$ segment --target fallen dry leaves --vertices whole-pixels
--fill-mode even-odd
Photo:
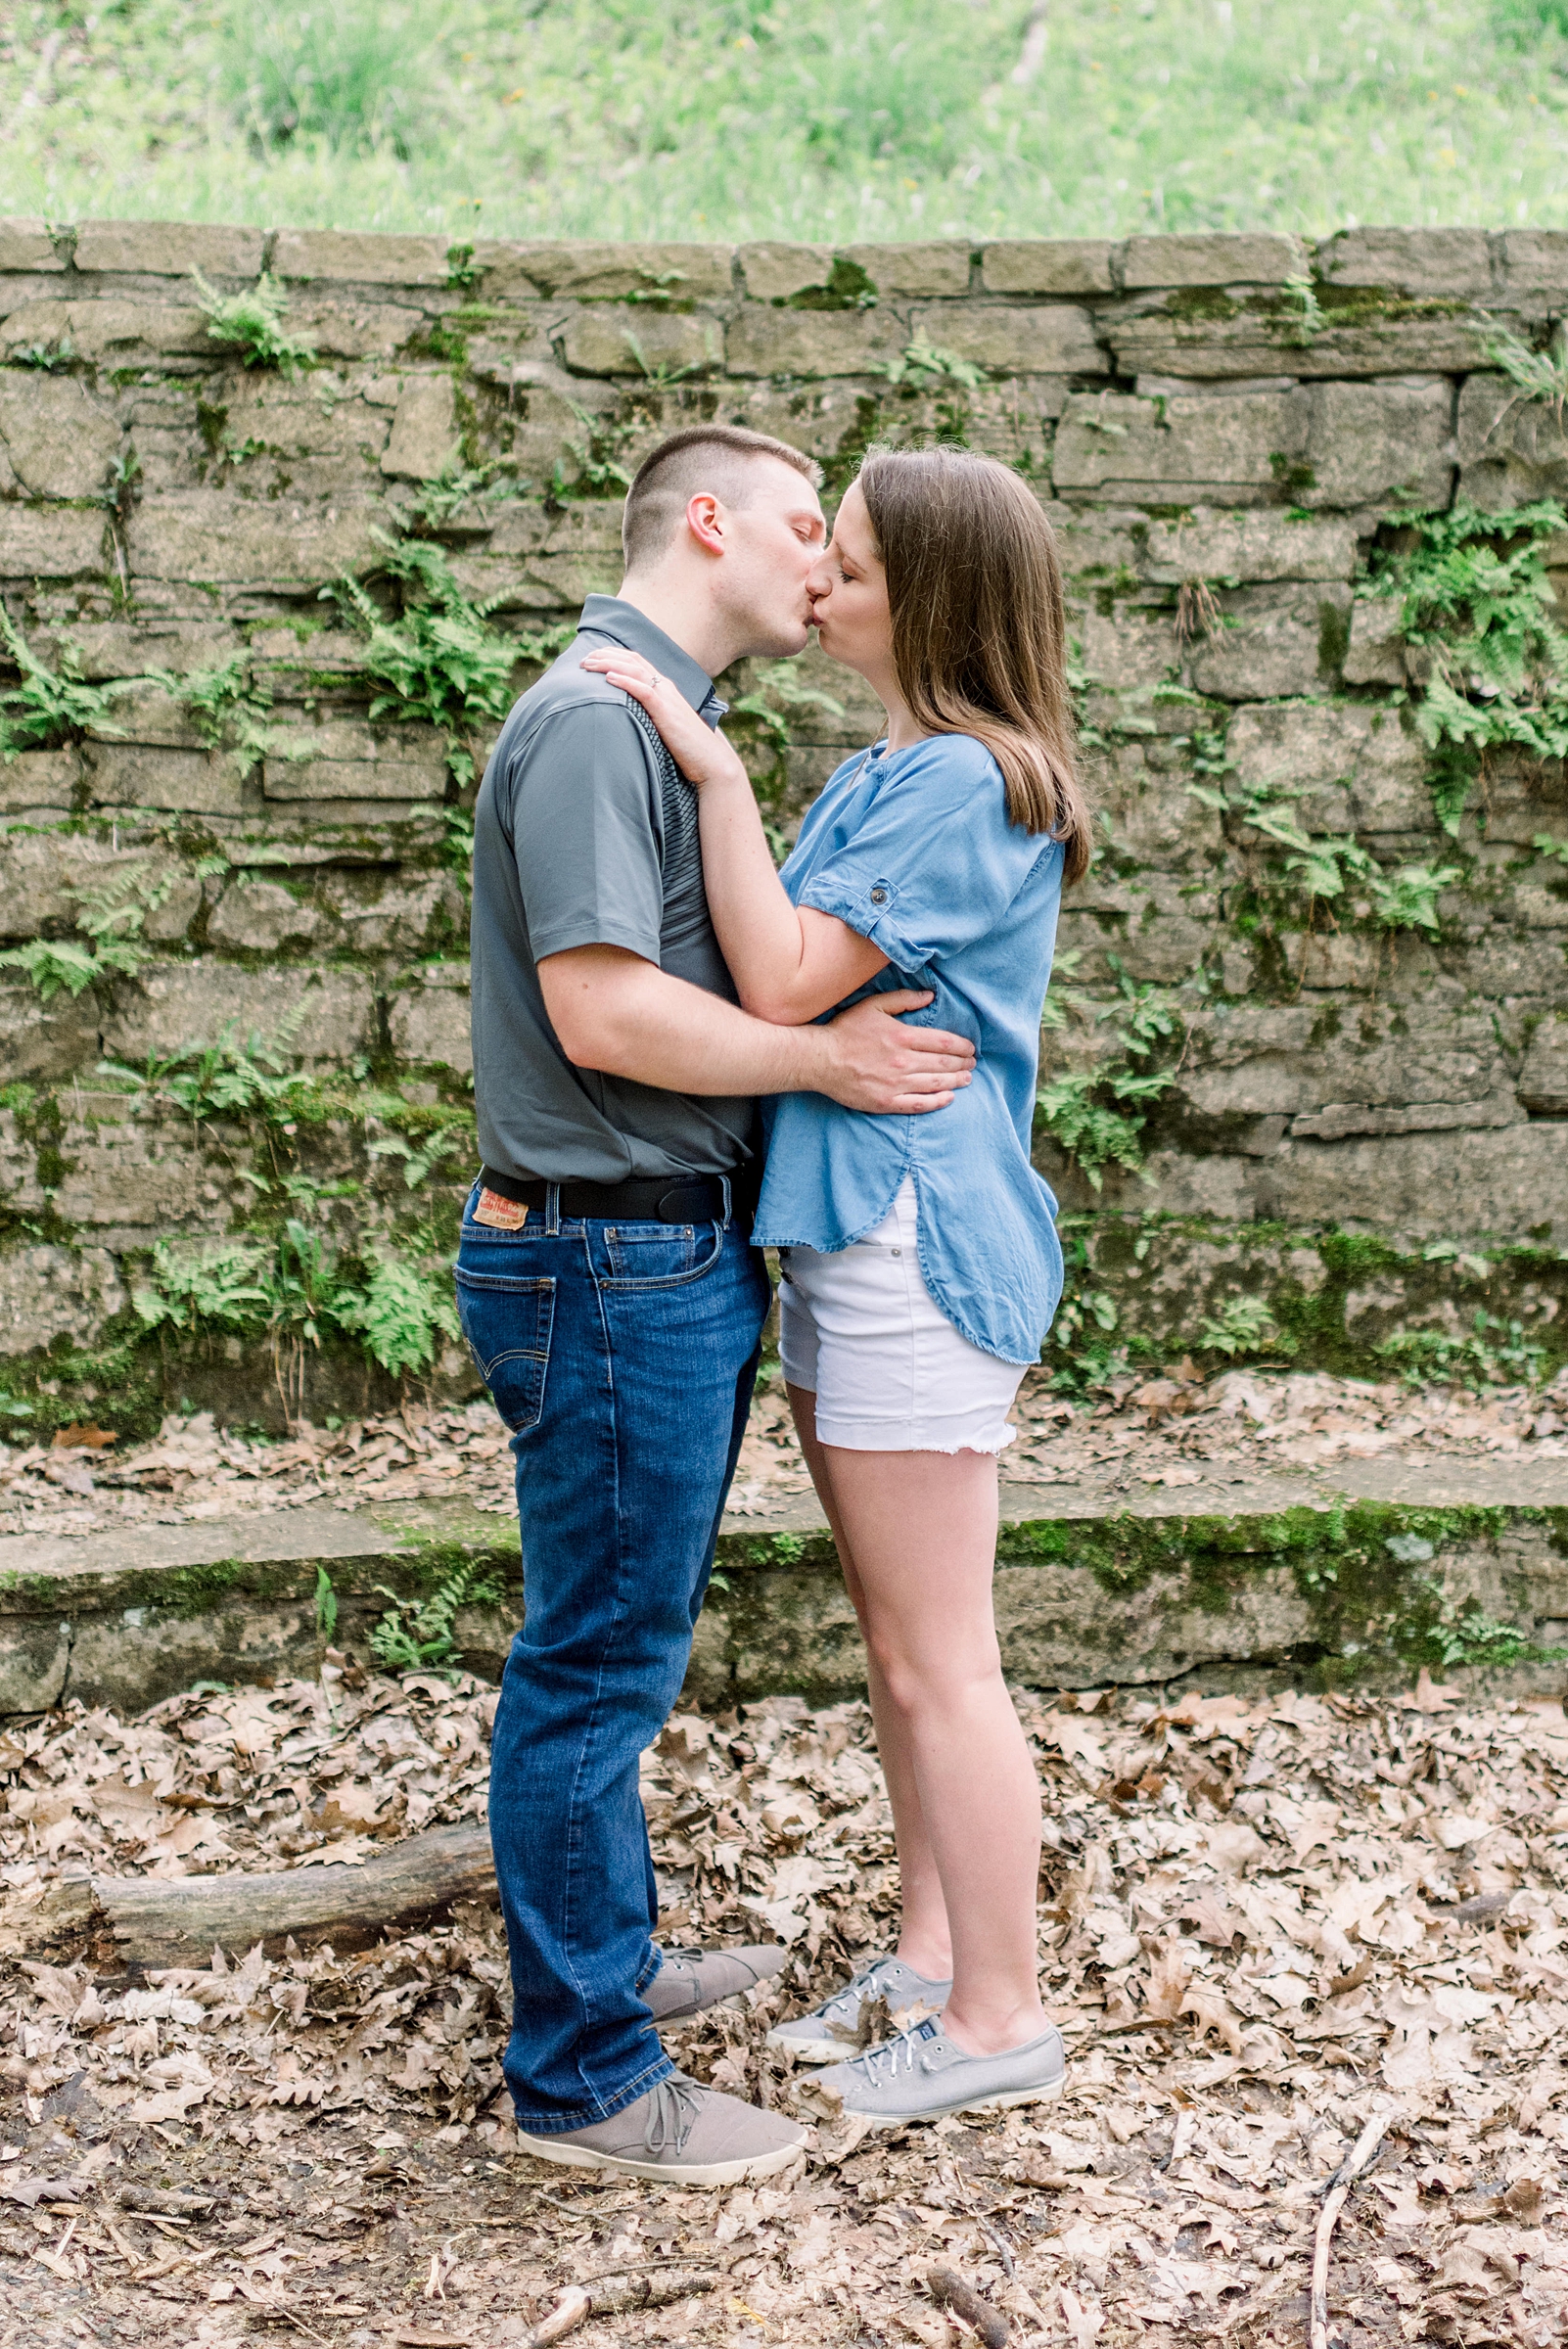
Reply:
[[[1417,2341],[1548,2349],[1567,2310],[1568,1720],[1548,1702],[1471,1708],[1428,1683],[1403,1698],[1017,1698],[1040,1769],[1048,1831],[1039,1911],[1042,1978],[1070,2046],[1070,2092],[1058,2104],[880,2137],[821,2116],[799,2173],[725,2194],[666,2191],[546,2168],[517,2153],[495,2069],[509,2009],[502,1934],[489,1909],[360,1953],[230,1954],[206,1966],[128,1975],[110,1946],[65,1948],[0,1973],[0,2260],[14,2340],[62,2342],[77,2333],[201,2349],[268,2328],[363,2349],[385,2340],[517,2343],[575,2286],[621,2276],[685,2280],[684,2299],[604,2291],[588,2338],[696,2344],[958,2344],[962,2299],[928,2279],[949,2272],[1025,2344],[1305,2343],[1313,2234],[1326,2183],[1367,2121],[1388,2117],[1380,2152],[1340,2217],[1329,2277],[1330,2337],[1350,2349]],[[352,1861],[353,1842],[481,1811],[491,1691],[469,1680],[343,1680],[177,1697],[132,1725],[73,1707],[5,1742],[4,1880],[16,1905],[72,1866],[153,1871]],[[884,1943],[897,1889],[888,1818],[862,1709],[776,1698],[716,1722],[677,1715],[644,1768],[669,1940],[785,1938],[792,1961],[782,1981],[665,2035],[695,2077],[812,2115],[805,2076],[763,2044],[765,2029]],[[224,1847],[168,1844],[191,1821]]]
[[[1001,1460],[1011,1481],[1043,1485],[1085,1483],[1114,1494],[1139,1486],[1241,1482],[1268,1470],[1323,1468],[1350,1458],[1568,1457],[1568,1372],[1547,1388],[1414,1387],[1312,1374],[1231,1369],[1206,1383],[1186,1362],[1167,1376],[1118,1375],[1096,1399],[1073,1401],[1054,1393],[1044,1371],[1027,1377],[1013,1414],[1019,1433]],[[0,1447],[0,1530],[84,1535],[126,1523],[167,1524],[322,1503],[338,1506],[448,1497],[491,1514],[514,1510],[512,1457],[488,1401],[439,1407],[409,1402],[396,1411],[331,1429],[304,1424],[280,1443],[222,1431],[209,1413],[167,1417],[156,1441],[121,1452],[112,1431],[94,1425],[63,1430],[49,1446]],[[778,1374],[759,1384],[730,1499],[734,1514],[755,1516],[810,1488]]]

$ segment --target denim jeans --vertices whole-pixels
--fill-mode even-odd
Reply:
[[[681,1687],[750,1403],[769,1292],[763,1262],[738,1224],[568,1221],[536,1210],[515,1233],[474,1224],[475,1189],[463,1223],[456,1277],[463,1333],[513,1441],[522,1541],[526,1619],[509,1654],[493,1734],[489,1818],[513,1977],[515,2021],[502,2065],[523,2126],[545,2135],[603,2121],[671,2073],[640,1993],[658,1970],[656,1885],[638,1786],[638,1756],[658,1735]]]

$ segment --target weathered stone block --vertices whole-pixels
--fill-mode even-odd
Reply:
[[[270,264],[275,275],[292,280],[342,280],[358,284],[443,288],[448,282],[447,239],[443,237],[285,229],[277,233]]]
[[[1157,584],[1177,584],[1190,579],[1255,581],[1305,580],[1349,581],[1355,573],[1358,548],[1357,524],[1333,517],[1307,518],[1265,508],[1226,513],[1201,508],[1178,523],[1151,522],[1140,567],[1143,577]]]
[[[1052,474],[1057,490],[1096,489],[1169,502],[1166,492],[1219,485],[1234,490],[1268,489],[1304,459],[1309,423],[1309,392],[1292,392],[1176,396],[1160,402],[1118,394],[1080,393],[1069,398],[1057,433]]]
[[[208,940],[212,945],[234,951],[271,952],[307,946],[323,927],[320,911],[307,901],[301,902],[282,884],[244,875],[229,882],[208,922]]]
[[[44,1005],[30,986],[19,981],[0,985],[0,1084],[23,1082],[39,1084],[57,1083],[93,1065],[99,1055],[98,1005],[90,994],[75,999],[58,995]]]
[[[120,445],[118,423],[90,399],[84,386],[73,379],[6,370],[0,374],[0,439],[18,481],[32,496],[86,499],[101,491]]]
[[[1205,379],[1288,377],[1302,379],[1458,373],[1484,362],[1485,345],[1499,323],[1487,317],[1441,314],[1369,319],[1354,324],[1326,324],[1307,332],[1297,304],[1280,296],[1235,301],[1231,316],[1193,318],[1171,312],[1162,301],[1104,319],[1101,332],[1115,352],[1121,372],[1139,377],[1139,391]]]
[[[1400,605],[1396,598],[1360,597],[1353,606],[1349,640],[1342,668],[1345,682],[1355,684],[1379,683],[1403,686],[1407,681],[1405,645],[1400,629]]]
[[[0,272],[12,274],[61,273],[67,263],[56,253],[46,221],[36,217],[7,216],[0,219]]]
[[[1452,390],[1446,381],[1405,384],[1320,383],[1310,389],[1311,419],[1306,455],[1314,479],[1296,491],[1297,502],[1306,507],[1351,507],[1403,499],[1420,505],[1445,505],[1451,491],[1455,451],[1452,428]]]
[[[88,739],[96,741],[114,739],[146,746],[158,745],[185,749],[205,749],[208,745],[190,709],[165,687],[140,678],[121,680],[112,702],[110,714],[102,724],[88,729]]]
[[[24,1246],[0,1257],[0,1355],[13,1357],[43,1349],[63,1335],[78,1345],[92,1346],[106,1322],[124,1310],[127,1299],[113,1256],[96,1246],[74,1252],[59,1246]]]
[[[77,272],[120,272],[188,278],[197,270],[209,277],[254,278],[261,272],[265,232],[249,226],[182,222],[90,221],[77,227],[74,255]]]
[[[968,292],[972,247],[965,241],[934,241],[903,244],[870,244],[848,247],[846,256],[852,264],[863,270],[881,295],[900,297],[960,297]]]
[[[274,742],[298,731],[301,756],[267,755],[264,764],[264,788],[268,801],[440,801],[446,779],[445,745],[433,729],[420,725],[375,727],[349,720],[308,721],[296,729],[275,728]]]
[[[532,282],[550,294],[587,299],[623,299],[632,295],[650,296],[662,293],[676,300],[723,299],[732,292],[733,249],[722,245],[679,243],[600,242],[566,240],[519,246],[516,264]]]
[[[0,1628],[0,1709],[21,1714],[46,1713],[61,1704],[72,1659],[72,1626],[69,1620],[52,1617],[10,1617]]]
[[[426,328],[426,312],[418,306],[345,294],[296,298],[289,312],[288,329],[307,343],[322,361],[392,358]]]
[[[72,808],[81,771],[79,753],[72,747],[59,750],[24,752],[0,764],[0,812],[13,815],[24,812],[42,816],[45,812],[64,814]]]
[[[433,480],[456,461],[462,447],[452,379],[444,375],[410,378],[401,388],[389,441],[380,461],[380,471],[390,477],[417,481]]]
[[[1098,604],[1086,605],[1075,614],[1075,630],[1080,640],[1084,671],[1092,684],[1123,691],[1157,685],[1178,663],[1182,649],[1176,633],[1175,615],[1123,603],[1105,612]]]
[[[61,628],[61,639],[74,647],[84,676],[97,681],[123,678],[154,667],[183,674],[220,668],[244,648],[244,639],[227,624],[193,622],[72,622]]]
[[[1222,1005],[1201,1022],[1189,1023],[1191,1060],[1180,1081],[1180,1094],[1194,1112],[1210,1118],[1281,1116],[1295,1120],[1292,1132],[1333,1139],[1360,1133],[1433,1131],[1518,1124],[1524,1119],[1490,1013],[1436,1005],[1392,1006],[1368,1000],[1324,1014],[1315,1005]]]
[[[1108,359],[1095,340],[1089,313],[1075,305],[1058,303],[1034,307],[945,307],[916,309],[911,322],[915,337],[954,352],[959,357],[999,374],[1100,374],[1108,371]]]
[[[1317,703],[1242,708],[1231,718],[1225,741],[1237,791],[1302,792],[1297,814],[1314,829],[1340,832],[1352,827],[1376,835],[1436,831],[1425,776],[1425,752],[1418,738],[1403,726],[1398,713],[1365,705]]]
[[[1568,1234],[1568,1160],[1559,1127],[1547,1120],[1499,1129],[1456,1130],[1437,1146],[1420,1134],[1366,1138],[1335,1144],[1290,1142],[1259,1172],[1260,1212],[1291,1222],[1344,1224],[1413,1237],[1523,1232],[1546,1224],[1558,1246]]]
[[[1116,248],[1107,240],[1078,239],[1070,240],[999,240],[982,248],[982,284],[988,293],[1056,295],[1109,293],[1114,290],[1113,257]]]
[[[1122,249],[1121,275],[1127,290],[1161,287],[1240,285],[1246,283],[1279,283],[1306,270],[1307,253],[1300,240],[1288,234],[1257,231],[1175,234],[1130,237]]]
[[[0,500],[0,576],[11,578],[70,578],[105,575],[109,569],[108,532],[103,514],[92,511],[25,506]]]
[[[673,374],[710,373],[723,363],[722,324],[717,317],[598,306],[579,312],[565,322],[556,340],[565,366],[576,373],[592,376],[653,377],[664,370]]]
[[[1367,227],[1340,231],[1317,248],[1316,268],[1325,281],[1351,286],[1385,287],[1417,297],[1455,299],[1487,295],[1493,290],[1493,275],[1487,234],[1480,229]]]
[[[305,1012],[288,1044],[289,1055],[306,1066],[346,1062],[375,1047],[375,1004],[370,981],[357,971],[327,968],[246,969],[210,958],[187,963],[150,965],[133,979],[116,985],[114,1007],[104,1026],[104,1045],[110,1056],[134,1063],[214,1043],[229,1023],[242,1038],[254,1028],[264,1037],[274,1036],[285,1017],[302,1004]]]
[[[1568,491],[1568,438],[1548,402],[1525,400],[1504,375],[1474,374],[1461,386],[1458,404],[1457,440],[1460,496],[1490,512],[1549,497],[1560,498]]]
[[[454,876],[445,873],[405,879],[375,873],[337,873],[325,876],[319,894],[321,902],[338,925],[346,944],[355,951],[412,956],[448,941],[462,941],[467,932],[467,901]]]
[[[1502,237],[1505,286],[1510,297],[1545,299],[1554,308],[1568,304],[1568,230],[1507,230]]]
[[[213,585],[244,584],[275,589],[323,584],[340,574],[367,569],[379,553],[374,533],[381,510],[368,502],[321,508],[281,499],[263,504],[213,491],[147,503],[137,509],[127,530],[132,576]]]
[[[69,351],[80,359],[108,366],[145,365],[162,357],[211,354],[204,313],[191,306],[115,299],[67,300],[50,299],[29,301],[11,311],[0,328],[0,356],[7,358],[35,345]]]
[[[785,301],[797,294],[825,288],[832,271],[834,253],[832,246],[765,241],[740,246],[737,257],[746,294],[755,301],[770,302]]]
[[[1568,1117],[1568,1014],[1559,1009],[1544,1018],[1531,1038],[1518,1078],[1518,1095],[1527,1110],[1538,1116]]]
[[[310,377],[295,382],[262,372],[217,377],[208,386],[199,429],[232,451],[258,442],[263,453],[293,459],[315,457],[332,461],[338,470],[321,474],[324,503],[340,502],[356,458],[374,467],[385,447],[401,392],[445,378],[372,378],[375,400],[335,390],[334,397],[323,396]],[[302,476],[292,461],[286,470],[298,495]],[[247,469],[255,463],[254,454],[237,461]],[[236,477],[251,487],[251,472],[243,471]]]
[[[390,999],[389,1014],[392,1048],[400,1060],[416,1064],[438,1064],[464,1073],[473,1069],[470,1025],[469,969],[467,963],[431,965],[412,975]]]
[[[728,371],[739,376],[839,376],[862,373],[900,352],[906,338],[896,320],[883,310],[784,312],[748,304],[730,326],[726,341]]]
[[[134,806],[217,815],[240,815],[248,805],[245,771],[240,761],[228,752],[177,750],[160,746],[91,742],[82,754],[89,804],[99,806]]]
[[[1293,582],[1244,588],[1222,596],[1222,627],[1193,646],[1190,658],[1191,680],[1199,691],[1237,701],[1307,693],[1335,675],[1352,595],[1348,583],[1298,584]]]
[[[69,927],[75,921],[82,892],[124,892],[130,902],[137,902],[134,884],[161,900],[144,910],[139,935],[157,941],[173,941],[184,934],[202,902],[202,886],[161,840],[144,848],[116,848],[83,834],[15,833],[0,841],[0,936],[29,940],[48,926]]]

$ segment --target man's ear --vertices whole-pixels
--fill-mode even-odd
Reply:
[[[703,492],[695,495],[689,500],[686,512],[687,527],[696,542],[706,551],[715,555],[722,555],[726,550],[725,522],[727,518],[722,504],[711,493]]]

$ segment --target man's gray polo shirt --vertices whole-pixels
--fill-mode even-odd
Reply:
[[[512,710],[487,766],[476,808],[472,940],[474,1066],[480,1147],[484,1163],[504,1174],[609,1183],[631,1177],[728,1173],[751,1155],[757,1115],[753,1099],[681,1094],[575,1067],[566,1059],[545,1011],[535,964],[552,954],[587,944],[615,944],[733,1003],[735,990],[713,930],[703,882],[696,795],[678,771],[643,710],[603,678],[580,668],[583,654],[615,643],[644,655],[712,724],[724,713],[706,671],[642,614],[620,598],[588,597],[576,640]]]

